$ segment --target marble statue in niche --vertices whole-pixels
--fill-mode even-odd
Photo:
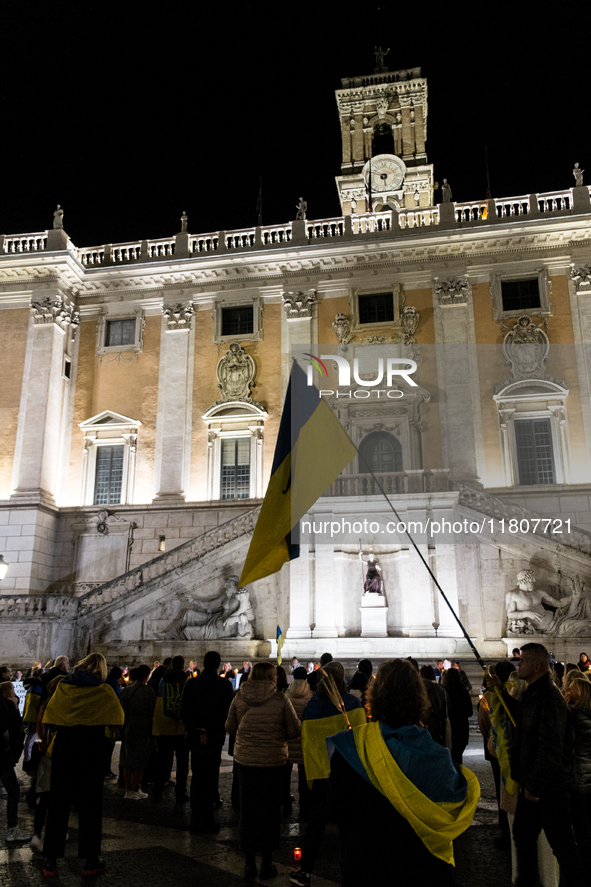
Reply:
[[[364,582],[364,594],[376,594],[380,595],[382,592],[382,579],[380,575],[382,571],[373,553],[372,549],[370,549],[367,558],[367,570]],[[364,557],[363,551],[359,551],[359,559],[363,565]]]

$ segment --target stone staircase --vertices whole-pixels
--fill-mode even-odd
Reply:
[[[175,570],[184,569],[194,564],[206,555],[253,532],[260,510],[260,506],[252,510],[236,517],[173,549],[91,590],[77,599],[79,620],[86,622],[89,618],[94,619],[99,613],[117,606],[125,600],[143,593],[158,580]]]

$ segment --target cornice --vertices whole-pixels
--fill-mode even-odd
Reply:
[[[143,265],[84,268],[68,253],[61,262],[61,254],[52,254],[50,265],[42,253],[0,255],[0,304],[15,297],[15,285],[31,287],[54,285],[67,288],[85,313],[106,302],[144,299],[147,305],[160,304],[172,290],[189,293],[198,301],[221,292],[249,290],[275,298],[290,281],[313,285],[322,281],[325,289],[338,288],[338,282],[380,273],[412,274],[442,270],[462,264],[470,274],[484,274],[498,265],[534,261],[555,272],[566,266],[581,253],[588,255],[591,247],[591,218],[587,216],[569,216],[557,218],[444,229],[439,227],[364,237],[330,238],[307,245],[274,250],[246,251],[241,255],[218,253]],[[16,293],[17,300],[24,299],[24,294]]]

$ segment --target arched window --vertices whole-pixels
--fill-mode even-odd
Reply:
[[[388,473],[399,472],[403,471],[402,456],[402,449],[399,441],[393,436],[386,432],[374,432],[363,440],[359,449],[359,473],[369,473],[370,469],[374,473]]]
[[[394,146],[394,139],[391,126],[386,123],[382,123],[375,128],[373,136],[372,153],[373,157],[383,154],[389,154],[391,155],[395,153]]]

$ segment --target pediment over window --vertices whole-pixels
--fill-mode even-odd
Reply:
[[[106,410],[87,420],[78,425],[84,431],[88,431],[96,429],[103,429],[106,427],[114,429],[128,428],[132,427],[137,429],[142,425],[141,421],[133,419],[109,410]]]
[[[239,401],[233,401],[211,407],[203,416],[204,422],[209,423],[212,421],[226,420],[253,419],[264,421],[267,417],[267,413],[263,410],[253,404],[252,405]]]
[[[557,381],[533,379],[523,379],[507,385],[496,393],[492,398],[498,403],[503,403],[512,400],[557,398],[562,399],[566,398],[569,392],[566,388]]]

